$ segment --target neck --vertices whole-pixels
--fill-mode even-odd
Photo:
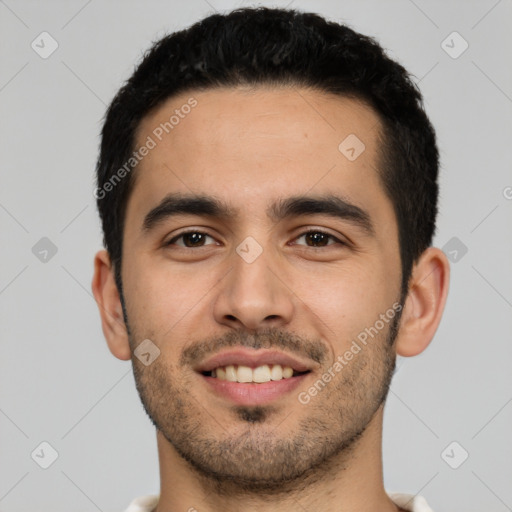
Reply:
[[[177,454],[173,446],[157,431],[157,437],[160,467],[161,488],[159,502],[155,512],[172,512],[180,510],[207,512],[232,512],[242,510],[249,512],[291,512],[299,509],[329,512],[372,512],[376,510],[383,512],[395,512],[400,509],[394,505],[385,492],[383,485],[382,460],[382,432],[383,406],[381,406],[359,439],[349,447],[318,467],[313,468],[298,481],[294,481],[282,486],[276,490],[253,490],[226,482],[220,482],[208,476],[201,474]]]

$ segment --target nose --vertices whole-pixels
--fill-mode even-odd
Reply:
[[[253,261],[249,262],[234,251],[231,269],[221,282],[217,290],[217,294],[214,306],[214,318],[220,324],[235,328],[243,328],[247,330],[254,331],[272,327],[282,327],[290,323],[293,316],[294,308],[293,293],[285,281],[283,272],[279,269],[276,261],[272,261],[265,250]]]

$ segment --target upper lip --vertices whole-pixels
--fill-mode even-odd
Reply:
[[[288,354],[273,350],[255,350],[240,348],[234,350],[224,351],[212,356],[201,363],[194,369],[198,372],[207,372],[219,367],[224,367],[230,365],[240,365],[255,368],[259,366],[277,364],[291,367],[294,371],[303,372],[311,370],[311,366],[300,360]]]

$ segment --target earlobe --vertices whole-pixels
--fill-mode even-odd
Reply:
[[[399,333],[396,343],[396,351],[398,355],[408,357],[416,355],[425,350],[433,338],[442,317],[448,293],[450,269],[448,260],[443,252],[437,248],[431,247],[425,250],[413,268],[409,289],[401,319]]]
[[[103,332],[110,350],[115,357],[122,360],[129,360],[131,356],[128,334],[124,320],[119,292],[116,285],[113,271],[108,251],[102,250],[96,254],[94,262],[94,274],[91,287],[98,306],[101,318]]]

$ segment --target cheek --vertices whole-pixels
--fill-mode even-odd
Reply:
[[[162,335],[170,336],[170,330],[179,330],[181,326],[186,324],[186,318],[196,315],[208,303],[208,291],[214,287],[218,279],[213,272],[200,272],[192,265],[188,268],[179,268],[160,258],[140,258],[140,261],[133,261],[132,267],[126,271],[127,278],[124,286],[129,318],[133,317],[138,328],[144,332],[150,331]]]
[[[331,339],[337,345],[346,343],[368,326],[373,324],[391,305],[394,299],[389,293],[390,283],[378,273],[378,264],[366,262],[359,265],[353,265],[349,267],[315,273],[309,272],[304,272],[296,277],[294,284],[290,286],[298,298],[299,307],[303,308],[305,314],[317,324],[317,328],[327,339]]]

